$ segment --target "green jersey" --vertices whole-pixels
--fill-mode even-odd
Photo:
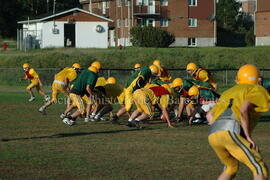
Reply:
[[[125,88],[128,88],[133,81],[139,76],[142,76],[143,78],[143,82],[144,80],[145,84],[148,82],[151,77],[152,74],[150,68],[146,66],[142,66],[140,70],[141,71],[138,71],[133,74],[132,75],[128,80],[126,84]]]
[[[153,80],[152,79],[152,84],[155,84],[160,86],[164,84],[169,84],[172,82],[170,81],[164,81],[158,78]]]
[[[79,95],[82,96],[86,94],[88,94],[86,88],[88,84],[92,90],[95,86],[98,76],[93,72],[87,69],[83,71],[82,71],[74,82],[72,87],[71,92]]]
[[[215,100],[219,99],[220,95],[214,91],[209,89],[203,89],[199,88],[199,93],[200,91],[199,97],[203,99],[203,100],[210,101],[215,101]]]
[[[183,83],[183,89],[188,92],[189,89],[193,86],[195,86],[199,88],[210,89],[212,89],[213,88],[211,84],[209,82],[205,82],[191,79],[189,80],[184,80]]]

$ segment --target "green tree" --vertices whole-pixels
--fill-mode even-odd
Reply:
[[[25,20],[29,17],[31,19],[32,19],[43,14],[48,13],[47,10],[47,3],[49,6],[49,13],[52,13],[53,9],[53,1],[55,0],[48,0],[50,1],[44,0],[0,0],[0,36],[3,37],[16,37],[16,30],[18,27],[17,21]],[[80,5],[79,0],[56,0],[56,12],[76,7],[80,7]]]
[[[175,41],[175,37],[170,33],[166,31],[156,27],[148,26],[136,26],[130,29],[132,30],[130,32],[131,36],[131,41],[134,46],[147,47],[168,47]]]
[[[241,7],[241,3],[237,2],[234,0],[219,0],[217,4],[217,12],[216,16],[217,20],[217,26],[220,28],[228,29],[233,30],[236,28],[237,28],[237,17],[239,13],[239,8]]]

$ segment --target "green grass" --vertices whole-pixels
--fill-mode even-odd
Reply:
[[[140,63],[148,65],[155,59],[160,59],[165,66],[169,68],[184,68],[188,62],[193,61],[198,63],[205,68],[237,68],[241,65],[248,63],[256,64],[261,68],[270,68],[270,66],[268,62],[270,58],[269,52],[270,46],[264,47],[243,47],[239,48],[217,47],[184,48],[149,48],[129,47],[119,50],[115,48],[103,49],[76,49],[72,48],[60,49],[53,49],[31,50],[26,52],[16,51],[10,51],[3,53],[0,57],[0,67],[21,67],[22,63],[29,62],[34,68],[62,67],[69,66],[75,62],[79,63],[83,66],[88,66],[90,62],[97,60],[101,61],[105,68],[132,68],[135,63]]]
[[[59,117],[60,113],[65,109],[65,105],[56,105],[48,110],[46,116],[42,115],[37,112],[38,107],[43,103],[39,95],[36,101],[31,103],[27,102],[28,97],[26,93],[0,93],[1,100],[0,103],[1,113],[0,120],[1,124],[0,129],[2,142],[0,140],[0,179],[116,179],[188,179],[192,180],[197,179],[215,179],[222,170],[222,166],[207,142],[207,126],[184,127],[182,124],[173,124],[177,127],[173,129],[166,128],[166,124],[159,121],[153,121],[149,124],[144,124],[144,130],[137,130],[128,128],[123,125],[113,125],[108,122],[88,123],[84,123],[82,119],[78,119],[78,125],[70,127],[62,123]],[[254,137],[261,150],[265,162],[269,165],[270,161],[269,117],[265,117],[263,122],[259,123],[254,133]],[[246,167],[241,166],[236,179],[251,179],[251,174]],[[120,122],[124,123],[125,118]]]

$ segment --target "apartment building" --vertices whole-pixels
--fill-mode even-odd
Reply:
[[[242,11],[250,15],[254,15],[256,8],[256,0],[243,0],[242,3]]]
[[[252,16],[252,18],[254,14],[256,9],[256,0],[236,0],[236,1],[241,3],[242,5],[240,11]]]
[[[131,28],[136,25],[142,25],[140,26],[149,25],[159,27],[175,35],[175,42],[172,46],[216,46],[216,33],[215,10],[215,0],[80,0],[84,10],[88,10],[92,12],[114,20],[114,22],[109,24],[109,45],[114,46],[120,45],[127,46],[131,46],[129,34]]]
[[[259,46],[270,45],[270,1],[268,0],[257,0],[257,9],[255,15],[255,30],[256,42],[256,46]]]

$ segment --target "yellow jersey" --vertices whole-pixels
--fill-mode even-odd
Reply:
[[[65,68],[55,75],[55,80],[63,82],[65,81],[65,78],[67,78],[69,82],[70,82],[74,81],[77,77],[77,75],[76,71],[72,68],[67,67]]]
[[[105,86],[107,84],[107,80],[103,77],[99,77],[97,80],[95,87],[101,86]]]
[[[266,89],[259,85],[239,84],[238,84],[233,87],[225,91],[221,96],[216,105],[212,108],[211,112],[213,113],[213,122],[217,120],[220,115],[228,108],[230,101],[230,99],[233,99],[233,103],[231,108],[233,113],[235,117],[241,125],[241,114],[240,110],[244,102],[247,101],[251,103],[256,106],[252,112],[249,112],[250,130],[252,131],[258,122],[260,113],[268,111],[268,105],[270,101],[270,97]]]
[[[200,81],[209,82],[215,89],[217,86],[216,82],[214,82],[214,80],[209,77],[209,73],[204,69],[200,68],[197,70],[196,71],[193,76],[193,79],[196,80]]]
[[[24,72],[26,78],[31,80],[31,82],[37,82],[38,81],[38,77],[39,77],[35,70],[32,68],[30,68],[29,71]]]
[[[142,88],[139,90],[143,91],[143,92],[149,99],[152,105],[154,105],[158,103],[159,98],[156,96],[155,96],[154,92],[150,89],[146,88]]]

